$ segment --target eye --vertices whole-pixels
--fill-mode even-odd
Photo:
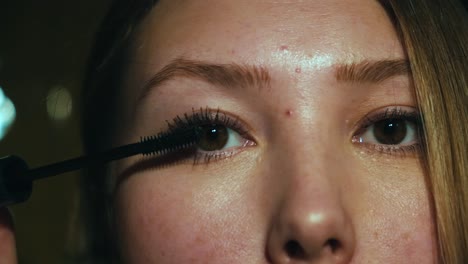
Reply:
[[[359,138],[359,143],[370,143],[388,145],[408,145],[416,142],[418,139],[416,129],[417,131],[416,125],[413,121],[406,120],[403,118],[394,118],[390,119],[386,119],[376,122],[368,127],[365,131]]]
[[[235,132],[233,129],[229,128],[224,125],[220,124],[209,124],[200,126],[199,127],[199,139],[196,145],[199,150],[209,152],[215,151],[222,150],[234,147],[240,147],[244,145],[248,141],[241,137],[239,133]]]
[[[219,109],[215,110],[207,107],[207,108],[196,111],[192,108],[192,115],[185,114],[182,116],[177,116],[170,122],[168,121],[169,129],[167,133],[178,133],[179,129],[190,128],[196,128],[198,141],[193,145],[181,150],[183,158],[192,157],[195,164],[206,163],[230,157],[249,147],[257,145],[248,128],[249,126],[237,116],[231,113],[224,112]]]
[[[420,130],[421,132],[421,124],[419,115],[416,110],[411,110],[400,107],[394,108],[386,109],[370,116],[366,118],[358,131],[353,137],[353,142],[367,146],[382,152],[409,151],[417,152],[421,143]]]

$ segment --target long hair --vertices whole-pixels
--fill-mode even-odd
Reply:
[[[459,0],[379,0],[394,24],[409,59],[410,63],[417,102],[423,116],[425,164],[426,179],[430,194],[437,234],[439,263],[464,264],[468,259],[468,61],[468,13]],[[83,91],[82,120],[82,133],[85,152],[90,153],[111,147],[113,132],[117,125],[115,114],[122,76],[125,72],[126,60],[135,30],[141,21],[158,1],[154,0],[115,0],[102,24],[89,60]],[[110,198],[106,191],[106,168],[96,167],[86,172],[82,179],[81,217],[78,221],[83,229],[76,229],[85,238],[79,243],[78,258],[89,263],[116,263],[118,254],[112,242],[115,238],[112,228],[112,216],[109,212]]]
[[[423,117],[425,145],[425,166],[428,184],[430,188],[437,232],[437,237],[440,263],[466,263],[468,259],[468,17],[467,12],[459,1],[449,0],[424,0],[418,1],[390,0],[384,5],[393,18],[409,59],[415,88],[416,99]]]

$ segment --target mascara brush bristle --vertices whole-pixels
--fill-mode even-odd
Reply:
[[[195,129],[186,129],[182,130],[176,130],[166,133],[161,133],[155,136],[143,137],[141,138],[140,143],[143,147],[143,151],[141,152],[144,156],[153,155],[164,155],[184,149],[186,149],[194,145],[198,139],[198,137]]]

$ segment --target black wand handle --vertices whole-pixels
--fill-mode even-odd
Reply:
[[[99,153],[94,153],[89,155],[63,161],[30,170],[25,161],[16,156],[8,156],[0,159],[0,207],[22,202],[26,201],[31,196],[33,181],[36,180],[95,165],[104,164],[108,162],[121,159],[139,154],[148,155],[163,155],[175,151],[186,148],[195,144],[201,135],[198,127],[189,127],[189,128],[178,130],[174,130],[170,133],[161,133],[155,136],[143,138],[139,142],[118,147]]]
[[[52,176],[94,165],[103,164],[112,161],[139,154],[145,151],[144,147],[148,145],[141,142],[123,146],[104,152],[92,155],[84,156],[67,160],[33,169],[29,169],[25,161],[16,156],[8,156],[0,159],[0,207],[22,202],[26,201],[31,196],[33,181]]]
[[[28,169],[26,162],[20,158],[16,156],[8,156],[0,159],[0,207],[8,206],[9,205],[26,201],[31,195],[32,191],[32,181],[21,177]]]

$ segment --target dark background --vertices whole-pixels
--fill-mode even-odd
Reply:
[[[25,159],[30,167],[35,167],[77,156],[82,153],[80,138],[79,121],[80,92],[85,63],[98,25],[107,11],[109,0],[79,0],[75,1],[53,0],[42,1],[30,0],[0,0],[0,85],[16,107],[16,120],[4,139],[0,141],[0,157],[10,154],[15,154]],[[42,180],[35,183],[31,199],[23,204],[12,206],[17,237],[17,246],[20,263],[68,263],[68,256],[75,237],[70,237],[71,222],[75,214],[78,173],[69,173],[54,178]],[[68,110],[69,114],[57,121],[64,109]],[[60,92],[54,95],[53,90]],[[68,93],[72,98],[67,98]]]
[[[85,64],[97,27],[107,10],[110,0],[79,0],[75,1],[53,0],[42,1],[30,0],[0,0],[0,85],[8,97],[14,102],[17,112],[16,120],[6,137],[0,141],[0,157],[10,154],[15,154],[25,159],[31,168],[77,156],[82,153],[79,130],[80,122],[79,111],[81,86]],[[78,172],[74,172],[35,183],[32,197],[28,202],[12,207],[17,237],[17,244],[20,263],[69,263],[70,248],[80,239],[73,235],[71,222],[76,214]],[[64,107],[70,111],[69,115],[61,120],[57,119]],[[68,100],[62,101],[67,93],[72,97]],[[55,97],[51,91],[60,91]],[[468,0],[463,0],[464,5],[468,7]]]

